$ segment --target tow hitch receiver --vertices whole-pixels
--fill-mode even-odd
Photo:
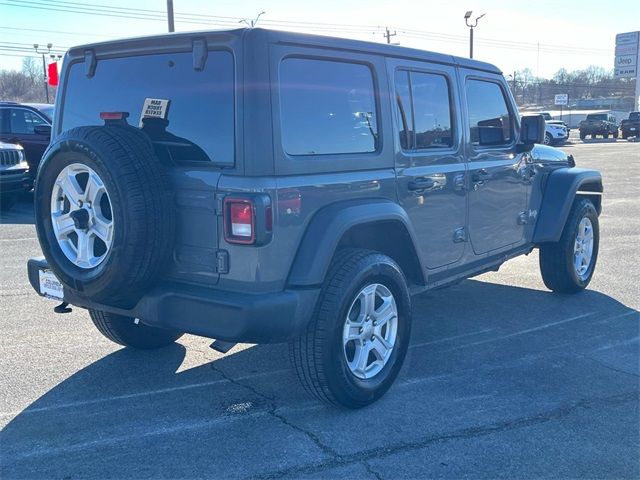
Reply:
[[[54,308],[54,312],[59,314],[63,314],[72,312],[72,308],[68,307],[69,304],[67,302],[63,302],[55,307]]]

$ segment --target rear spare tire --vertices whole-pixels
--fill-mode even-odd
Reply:
[[[144,291],[148,289],[171,257],[174,229],[173,197],[162,166],[148,137],[136,129],[128,126],[92,126],[75,128],[61,134],[49,148],[40,166],[35,193],[36,223],[39,241],[50,267],[66,288],[94,301],[127,308],[133,306]]]

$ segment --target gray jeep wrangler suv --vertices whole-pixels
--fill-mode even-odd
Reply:
[[[71,49],[65,59],[51,143],[39,168],[35,198],[37,231],[45,257],[28,261],[29,280],[39,294],[61,300],[57,312],[68,310],[68,304],[86,308],[99,331],[113,341],[132,348],[156,348],[172,343],[185,332],[216,339],[212,347],[225,352],[236,342],[289,342],[292,362],[305,389],[324,401],[357,409],[376,400],[392,385],[405,357],[411,332],[411,295],[498,268],[507,260],[539,248],[543,282],[555,292],[577,292],[588,286],[597,260],[602,184],[599,172],[576,168],[572,157],[542,144],[545,128],[542,116],[520,118],[503,76],[494,65],[446,55],[365,42],[256,29],[187,33],[92,44]]]

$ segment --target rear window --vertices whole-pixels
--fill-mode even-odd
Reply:
[[[605,114],[590,114],[586,116],[588,120],[603,120],[603,121],[607,120],[607,115]]]
[[[376,151],[378,140],[378,128],[373,76],[370,68],[361,64],[300,58],[288,58],[283,61],[280,68],[280,97],[282,134],[284,150],[290,155],[310,155],[364,153]]]
[[[203,71],[194,70],[192,53],[163,54],[99,60],[93,78],[86,78],[84,62],[75,64],[70,69],[63,107],[62,130],[88,125],[103,125],[99,112],[127,112],[129,125],[140,128],[148,134],[156,146],[176,161],[210,161],[220,164],[234,164],[234,63],[232,53],[225,51],[210,51]],[[162,105],[159,111],[163,114],[154,118],[150,113],[156,103]]]

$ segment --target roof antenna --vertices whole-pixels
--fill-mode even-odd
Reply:
[[[263,11],[258,14],[254,20],[241,19],[238,23],[244,23],[251,28],[254,28],[257,24],[261,16],[267,12]]]

